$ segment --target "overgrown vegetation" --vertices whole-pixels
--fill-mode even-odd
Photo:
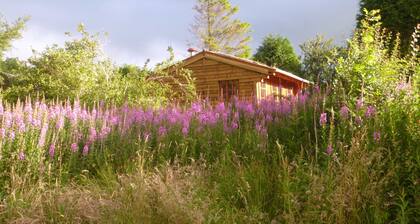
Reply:
[[[420,215],[419,195],[420,165],[420,107],[418,45],[419,31],[415,32],[412,42],[412,53],[405,57],[399,57],[397,43],[387,44],[391,41],[380,26],[380,21],[376,11],[366,12],[366,17],[344,51],[334,63],[335,76],[324,75],[322,66],[318,77],[326,77],[327,85],[313,87],[295,97],[285,98],[278,102],[268,100],[256,103],[237,101],[210,106],[205,102],[196,102],[186,106],[169,104],[158,107],[142,100],[153,95],[138,88],[144,85],[161,85],[158,80],[169,77],[155,74],[168,73],[168,66],[161,64],[153,71],[130,66],[110,70],[120,75],[123,81],[109,89],[117,91],[103,103],[93,103],[94,99],[88,108],[77,100],[49,102],[27,98],[25,103],[3,101],[0,105],[0,222],[23,223],[418,223]],[[64,61],[77,59],[65,57],[73,48],[68,44],[63,48],[54,47],[38,57],[42,58],[55,52],[64,52]],[[78,47],[83,38],[70,43]],[[136,94],[145,94],[139,99],[130,97]],[[74,90],[83,92],[83,87],[75,86]],[[186,93],[195,91],[190,87]],[[123,104],[127,99],[130,104]]]
[[[118,105],[126,104],[158,107],[168,103],[168,99],[175,98],[191,101],[195,99],[195,93],[190,72],[184,69],[178,68],[175,76],[164,69],[171,67],[178,67],[177,63],[174,59],[172,50],[169,49],[170,57],[151,70],[146,64],[143,68],[132,65],[117,66],[103,54],[100,40],[101,34],[89,34],[81,23],[78,28],[78,35],[74,36],[67,32],[67,35],[73,38],[65,42],[63,47],[56,45],[49,47],[42,52],[36,52],[26,61],[10,58],[1,62],[1,71],[0,76],[3,80],[0,86],[1,96],[5,101],[15,102],[19,99],[23,100],[28,96],[43,98],[48,101],[59,100],[63,101],[68,100],[72,101],[79,99],[84,103],[92,106],[96,102]],[[13,31],[16,37],[23,25],[23,21],[19,20]],[[172,91],[171,85],[178,86],[179,92]],[[169,85],[168,79],[172,80]]]

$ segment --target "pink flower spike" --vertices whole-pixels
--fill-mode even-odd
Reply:
[[[21,151],[18,156],[19,160],[21,161],[25,160],[25,156],[24,152]]]
[[[83,155],[86,156],[89,152],[89,146],[86,144],[83,148]]]
[[[340,110],[340,117],[343,119],[347,119],[349,115],[349,108],[346,106],[342,106]]]
[[[51,144],[49,150],[49,154],[51,158],[53,158],[55,154],[55,145],[53,144]]]
[[[330,155],[333,153],[333,149],[332,145],[328,145],[327,150],[326,148],[326,152],[329,156]]]
[[[359,98],[361,99],[357,99],[356,104],[356,109],[358,110],[362,108],[364,104],[363,101],[363,99]]]
[[[376,108],[372,106],[368,106],[367,110],[366,111],[365,115],[367,118],[371,118],[371,117],[375,116],[376,112]]]
[[[320,117],[319,122],[321,126],[325,126],[327,122],[327,114],[325,113],[321,113]]]
[[[78,151],[78,147],[76,143],[72,143],[71,146],[71,151],[74,153]]]
[[[381,138],[381,133],[379,131],[375,131],[373,135],[374,140],[377,142],[379,142]]]

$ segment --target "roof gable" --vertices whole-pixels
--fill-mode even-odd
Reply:
[[[289,72],[260,63],[252,60],[241,58],[234,56],[222,53],[204,50],[188,58],[183,61],[183,66],[186,66],[202,59],[205,58],[213,60],[227,64],[243,68],[249,70],[257,72],[263,75],[267,75],[284,76],[293,81],[297,81],[309,84],[310,82]]]

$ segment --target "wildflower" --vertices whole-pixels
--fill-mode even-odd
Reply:
[[[356,109],[358,110],[362,108],[364,104],[363,101],[363,99],[361,98],[359,99],[357,99],[356,104]]]
[[[381,133],[379,131],[375,131],[373,134],[373,137],[376,142],[379,142],[381,138]]]
[[[314,92],[317,94],[320,93],[320,88],[317,84],[314,88]]]
[[[403,91],[409,89],[410,85],[409,84],[405,82],[403,82],[399,83],[396,87],[396,91],[398,92]]]
[[[189,132],[189,128],[185,126],[182,128],[182,132],[184,136],[187,136]]]
[[[329,156],[330,155],[333,153],[333,148],[331,144],[327,146],[326,152]]]
[[[321,126],[325,126],[327,122],[327,114],[325,113],[321,113],[320,117],[319,122]]]
[[[9,138],[12,142],[15,138],[15,132],[13,131],[12,130],[9,134]]]
[[[371,106],[368,106],[366,111],[365,114],[366,118],[370,118],[372,117],[376,114],[376,110],[375,107]]]
[[[149,139],[151,135],[149,132],[145,132],[143,135],[144,141],[147,142],[148,142]]]
[[[361,124],[362,126],[362,122],[363,122],[360,116],[357,116],[355,119],[356,124],[360,126]]]
[[[86,144],[83,148],[83,152],[82,152],[85,157],[89,152],[89,146]]]
[[[23,161],[24,159],[25,161],[25,156],[24,152],[21,151],[18,156],[19,160]]]
[[[97,133],[95,127],[90,127],[89,132],[89,140],[90,142],[94,142],[97,138]]]
[[[344,106],[341,107],[340,112],[340,117],[344,119],[347,119],[349,115],[349,109],[348,107],[344,105]]]
[[[164,126],[160,126],[158,130],[158,135],[160,136],[164,136],[165,134],[166,136],[167,130]]]
[[[233,121],[231,125],[231,128],[234,129],[238,129],[239,127],[238,123],[235,121]]]
[[[71,146],[71,151],[75,153],[76,152],[78,151],[78,145],[76,143],[72,143]]]
[[[38,144],[39,147],[43,147],[45,144],[46,133],[48,129],[48,125],[46,122],[46,125],[45,123],[43,127],[42,127],[39,139]]]
[[[6,136],[6,132],[4,128],[0,128],[0,137],[4,138]]]
[[[54,157],[55,153],[55,145],[53,144],[51,144],[49,150],[49,154],[51,158]]]
[[[56,122],[56,128],[58,131],[62,129],[64,125],[64,116],[60,115],[62,116],[59,116]]]

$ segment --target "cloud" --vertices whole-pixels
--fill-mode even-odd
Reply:
[[[61,43],[67,38],[62,34],[67,31],[75,31],[78,23],[83,22],[89,32],[108,32],[109,36],[105,45],[105,52],[119,64],[132,63],[143,65],[148,57],[154,63],[167,57],[166,49],[170,45],[174,47],[176,55],[181,58],[188,56],[187,50],[187,43],[191,36],[188,30],[194,16],[192,10],[195,0],[155,0],[151,1],[129,0],[124,1],[112,0],[74,0],[70,1],[26,0],[13,1],[7,0],[0,0],[1,11],[10,22],[20,16],[30,15],[31,19],[28,25],[28,30],[23,34],[23,38],[14,43],[14,49],[7,54],[25,58],[31,54],[31,47],[39,50],[48,44]],[[323,34],[328,37],[337,38],[337,42],[343,42],[351,33],[355,23],[355,19],[358,8],[358,0],[266,0],[262,1],[248,0],[231,0],[233,5],[239,5],[240,10],[236,18],[251,23],[253,32],[251,46],[255,50],[266,35],[271,33],[278,34],[289,38],[299,53],[299,45],[306,40],[312,38],[317,34]]]
[[[33,25],[26,28],[22,34],[23,38],[13,41],[12,47],[6,54],[7,57],[16,57],[22,59],[26,59],[33,55],[33,50],[40,52],[44,50],[48,46],[50,46],[54,44],[63,45],[65,38],[64,34],[61,34],[49,29],[45,29],[35,25]]]

